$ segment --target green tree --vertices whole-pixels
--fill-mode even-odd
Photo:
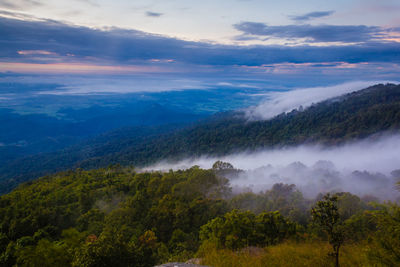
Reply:
[[[346,220],[355,214],[361,211],[362,209],[362,203],[359,197],[348,192],[342,192],[336,194],[338,199],[337,203],[338,205],[338,210],[342,220]]]
[[[62,243],[58,242],[52,242],[46,239],[41,239],[37,245],[24,247],[16,251],[17,259],[17,264],[23,266],[41,266],[45,267],[58,266],[70,266],[71,257],[67,251],[67,247]]]
[[[233,169],[233,165],[228,162],[224,162],[219,160],[215,162],[212,167],[213,170],[222,170],[231,169],[231,170]]]
[[[342,225],[342,221],[339,214],[338,203],[338,197],[335,195],[331,196],[330,194],[326,194],[322,200],[317,202],[315,206],[311,211],[313,222],[320,227],[327,234],[329,242],[332,246],[334,252],[330,254],[335,257],[335,266],[338,267],[339,265],[339,252],[340,248],[343,243],[344,239],[344,230]]]
[[[296,233],[296,225],[285,218],[278,212],[266,212],[262,213],[257,216],[253,213],[249,211],[244,211],[234,210],[225,214],[224,217],[218,217],[201,227],[200,236],[201,240],[213,243],[219,248],[227,248],[235,250],[249,246],[263,246],[276,244]]]
[[[375,218],[378,230],[372,235],[372,240],[368,255],[370,259],[378,264],[384,264],[388,266],[400,266],[400,207],[391,203],[390,205],[384,206],[382,210],[378,211],[372,213]]]

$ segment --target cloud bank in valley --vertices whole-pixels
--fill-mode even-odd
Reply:
[[[279,114],[289,112],[300,107],[306,108],[310,106],[314,103],[322,102],[322,101],[366,88],[374,84],[383,83],[389,83],[387,82],[358,81],[356,82],[351,82],[333,86],[305,88],[282,92],[270,92],[265,94],[266,100],[259,105],[246,109],[245,113],[248,118],[252,120],[264,120],[269,119]]]
[[[204,156],[199,158],[189,159],[178,162],[161,162],[153,166],[148,166],[147,170],[185,169],[195,165],[205,168],[211,168],[213,163],[218,160],[229,162],[236,168],[244,170],[240,175],[231,177],[230,182],[234,189],[241,189],[246,188],[257,192],[271,188],[273,184],[278,183],[294,184],[308,197],[315,197],[319,192],[340,191],[347,191],[361,196],[368,195],[373,195],[382,199],[394,199],[400,196],[400,192],[396,191],[395,184],[400,175],[400,159],[398,152],[400,148],[400,135],[395,135],[365,139],[365,140],[336,147],[325,147],[317,145],[305,145],[280,149],[268,150],[250,153],[246,152],[238,153],[221,157],[210,157]]]

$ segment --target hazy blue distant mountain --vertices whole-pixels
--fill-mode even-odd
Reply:
[[[257,102],[251,97],[253,90],[244,95],[243,89],[239,90],[224,88],[216,90],[191,90],[156,92],[76,94],[69,94],[63,85],[55,84],[13,83],[0,81],[0,164],[25,156],[54,151],[64,148],[100,134],[123,127],[134,126],[153,126],[171,124],[184,124],[210,115],[216,112],[240,108]]]
[[[46,153],[62,149],[99,135],[122,127],[141,126],[154,126],[172,124],[184,125],[217,112],[240,108],[257,103],[257,99],[252,96],[255,89],[251,90],[223,88],[204,90],[188,90],[159,92],[107,93],[70,93],[65,85],[53,83],[24,83],[0,81],[0,164],[5,164],[22,157],[42,153]]]
[[[132,110],[128,108],[116,108],[110,109],[94,106],[86,109],[74,110],[60,110],[64,114],[68,114],[68,119],[59,118],[42,114],[17,114],[8,109],[0,109],[0,163],[4,163],[22,156],[55,151],[74,144],[88,138],[119,128],[129,126],[144,126],[172,124],[184,124],[198,119],[205,116],[182,111],[170,109],[155,103],[142,104],[140,110]],[[74,118],[75,114],[80,120]]]

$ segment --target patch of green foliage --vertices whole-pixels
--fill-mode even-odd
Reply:
[[[53,177],[45,177],[31,183],[23,185],[11,193],[0,198],[0,244],[2,253],[0,259],[2,265],[68,266],[151,266],[160,261],[192,255],[197,249],[199,242],[198,233],[201,226],[217,216],[222,215],[227,211],[227,203],[220,198],[227,194],[226,180],[218,177],[210,170],[202,170],[196,167],[189,170],[165,173],[136,173],[131,170],[115,166],[110,168],[90,171],[79,170],[60,173]]]
[[[214,243],[219,248],[226,248],[234,250],[251,246],[260,246],[260,247],[277,244],[283,240],[296,234],[296,224],[283,217],[278,211],[274,212],[264,212],[257,215],[249,211],[242,211],[234,210],[227,213],[222,217],[218,217],[201,227],[200,238],[204,241],[208,241]]]

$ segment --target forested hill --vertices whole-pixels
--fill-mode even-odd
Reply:
[[[205,170],[195,167],[182,171],[135,173],[133,169],[110,166],[109,168],[87,171],[81,170],[69,171],[38,179],[20,186],[11,193],[0,196],[0,266],[86,266],[91,267],[114,266],[127,266],[146,267],[167,262],[186,261],[195,257],[201,258],[202,264],[210,266],[332,266],[334,248],[339,245],[341,266],[399,266],[400,230],[400,207],[394,204],[378,205],[369,203],[374,197],[361,198],[346,192],[306,199],[294,185],[278,183],[266,192],[233,194],[227,180],[219,175],[217,169]],[[331,225],[334,231],[325,230]]]
[[[204,155],[223,155],[231,152],[279,146],[318,142],[328,144],[335,144],[353,139],[363,138],[384,131],[400,129],[400,85],[390,85],[378,85],[337,98],[328,100],[314,105],[302,112],[295,110],[289,113],[279,115],[270,120],[249,121],[240,113],[228,113],[204,122],[143,143],[138,146],[125,148],[121,151],[103,158],[101,164],[112,163],[143,165],[167,158],[180,158]],[[79,163],[81,167],[88,168],[97,167],[98,162],[89,159]]]
[[[221,155],[236,151],[256,149],[269,147],[319,142],[329,144],[334,144],[364,137],[384,131],[397,131],[400,127],[400,85],[388,84],[384,85],[380,84],[337,98],[328,100],[314,105],[301,112],[295,110],[289,113],[280,115],[270,120],[258,121],[249,121],[240,113],[231,113],[221,114],[191,126],[161,134],[156,131],[141,135],[137,139],[137,128],[117,131],[77,146],[56,153],[39,155],[12,162],[0,169],[2,185],[2,191],[6,192],[20,182],[38,177],[47,173],[78,167],[88,169],[107,166],[115,163],[139,166],[153,163],[162,159],[191,157],[205,154],[210,155]]]

